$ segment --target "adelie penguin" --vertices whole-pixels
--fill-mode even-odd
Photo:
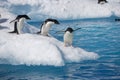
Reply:
[[[14,22],[14,31],[8,33],[14,33],[21,34],[21,31],[23,27],[24,22],[26,19],[29,20],[31,19],[26,15],[18,15],[14,21],[13,19],[10,23]]]
[[[102,4],[107,3],[109,2],[106,0],[98,0],[98,4]]]
[[[120,18],[116,19],[114,20],[116,21],[120,21]]]
[[[43,24],[42,24],[39,32],[36,33],[39,34],[40,34],[44,36],[48,36],[49,31],[52,25],[55,24],[60,24],[56,19],[52,19],[48,18],[50,19],[46,19]]]
[[[64,45],[65,47],[70,46],[72,46],[73,38],[73,32],[82,28],[78,28],[74,30],[70,27],[68,27],[65,31],[64,36],[63,40],[64,38]]]

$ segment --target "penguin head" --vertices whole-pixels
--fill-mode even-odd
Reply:
[[[51,18],[45,20],[45,24],[61,24],[55,19],[49,19]]]
[[[24,18],[28,20],[31,20],[31,18],[26,15],[18,15],[16,19],[19,19]]]
[[[69,31],[71,34],[74,30],[70,27],[68,27],[65,32]]]
[[[26,19],[31,20],[31,18],[26,15],[24,15],[22,16]]]

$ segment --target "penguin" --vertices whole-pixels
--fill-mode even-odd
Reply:
[[[14,21],[13,19],[10,23],[14,22],[14,31],[8,33],[14,33],[21,34],[21,31],[23,27],[24,22],[26,19],[29,20],[31,19],[26,15],[18,15]]]
[[[120,21],[120,19],[115,19],[115,21]]]
[[[73,32],[74,30],[70,27],[68,27],[65,32],[64,35],[64,46],[72,46],[73,36]]]
[[[46,19],[42,25],[41,25],[39,33],[38,31],[37,34],[40,34],[44,36],[48,36],[49,31],[52,25],[55,24],[60,24],[56,19],[52,19],[48,18],[50,19]]]
[[[70,27],[68,27],[65,31],[63,39],[64,41],[64,45],[65,47],[70,46],[72,46],[73,38],[73,32],[78,30],[82,28],[78,28],[74,30]]]
[[[98,4],[102,4],[107,3],[109,2],[106,0],[98,0]]]

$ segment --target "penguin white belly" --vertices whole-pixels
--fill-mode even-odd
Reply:
[[[67,31],[64,35],[64,43],[68,45],[72,45],[73,38],[73,34]]]
[[[17,25],[17,29],[19,34],[21,34],[21,30],[22,30],[25,18],[21,18],[18,22]]]
[[[47,36],[48,36],[48,33],[51,27],[50,25],[46,26],[45,24],[42,28],[41,33],[42,35]]]

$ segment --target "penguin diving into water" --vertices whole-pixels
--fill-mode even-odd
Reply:
[[[49,31],[52,25],[55,24],[61,24],[55,19],[46,19],[43,24],[42,24],[39,32],[36,33],[39,34],[40,34],[44,36],[48,36]]]
[[[64,35],[63,39],[64,41],[64,45],[65,47],[70,46],[72,46],[73,36],[73,32],[78,30],[82,28],[78,28],[74,30],[70,27],[69,27],[63,32],[65,32]]]
[[[26,19],[29,20],[31,19],[26,15],[18,15],[14,21],[13,19],[10,23],[14,22],[14,31],[8,33],[14,33],[21,34],[21,31],[23,27],[24,22]]]

